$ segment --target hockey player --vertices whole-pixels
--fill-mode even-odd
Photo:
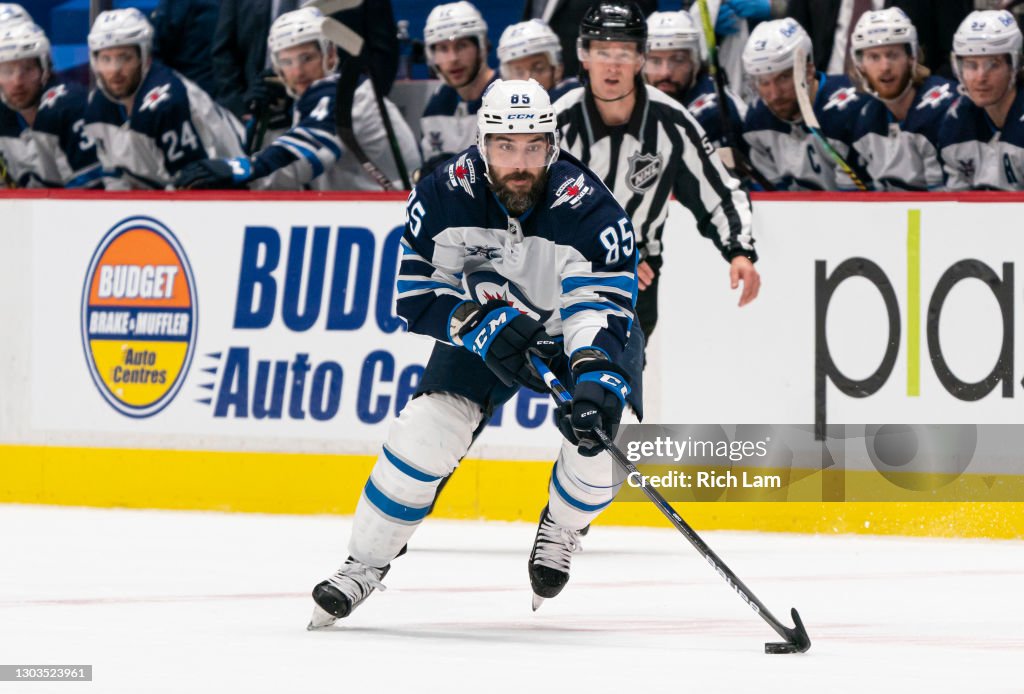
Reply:
[[[877,98],[866,99],[853,128],[853,142],[878,190],[937,190],[944,186],[944,178],[937,148],[940,124],[955,95],[955,84],[941,77],[933,76],[918,61],[919,48],[916,28],[901,8],[864,13],[859,19],[851,36],[851,54],[865,91]]]
[[[1024,190],[1024,93],[1020,88],[1020,67],[1022,36],[1012,14],[1004,10],[973,12],[965,18],[954,35],[952,57],[955,71],[961,83],[960,91],[965,95],[958,98],[945,115],[939,134],[939,150],[947,180],[948,190],[955,191],[975,189],[1000,190]]]
[[[409,197],[396,309],[411,331],[437,340],[415,396],[393,424],[357,506],[347,562],[333,575],[313,588],[315,607],[310,628],[322,627],[350,614],[380,583],[428,511],[441,480],[451,474],[492,412],[523,385],[544,391],[527,358],[539,354],[574,391],[571,407],[561,410],[560,426],[565,436],[549,485],[549,502],[542,514],[528,568],[535,603],[556,596],[568,581],[572,553],[580,547],[579,532],[611,502],[621,484],[592,430],[601,426],[612,436],[622,417],[641,416],[643,333],[633,325],[636,243],[628,216],[593,173],[559,148],[554,113],[544,88],[533,81],[497,81],[487,92],[478,113],[478,143],[420,181]]]
[[[77,85],[61,83],[53,77],[50,43],[42,29],[30,21],[0,26],[0,97],[7,108],[0,112],[0,151],[10,170],[12,178],[19,187],[58,187],[79,188],[100,186],[102,173],[96,154],[95,144],[83,132],[87,92]]]
[[[809,100],[821,126],[821,133],[863,181],[867,176],[851,149],[854,122],[864,101],[848,78],[842,75],[828,75],[814,72],[811,40],[803,28],[792,18],[760,23],[750,35],[743,52],[744,70],[753,81],[759,97],[748,111],[744,125],[744,138],[749,146],[751,163],[779,190],[854,190],[855,185],[830,156],[827,150],[804,125],[797,99],[794,69],[806,70]],[[799,45],[807,55],[807,66],[794,66],[794,53]]]
[[[682,103],[701,126],[712,143],[719,147],[728,146],[727,137],[724,131],[714,82],[708,73],[701,46],[701,34],[689,11],[654,12],[647,18],[648,36],[644,76],[647,83]],[[741,128],[747,108],[740,98],[727,91],[730,122]]]
[[[117,189],[138,188],[163,189],[171,184],[175,175],[190,162],[211,157],[241,156],[243,128],[233,115],[219,106],[195,84],[151,58],[153,28],[137,8],[104,11],[98,15],[88,36],[90,63],[99,89],[91,94],[86,113],[85,133],[97,142],[99,159],[107,173],[106,187]]]
[[[424,31],[424,40],[428,63],[443,82],[427,103],[421,118],[421,147],[425,163],[421,173],[425,174],[458,152],[473,144],[475,140],[476,114],[481,104],[482,95],[489,84],[497,78],[495,71],[487,64],[488,42],[486,24],[476,7],[464,0],[434,7],[427,18]]]
[[[564,67],[559,39],[547,24],[538,18],[511,25],[505,29],[499,40],[497,52],[502,80],[518,80],[535,79],[548,93],[552,103],[570,90],[580,86],[579,80],[573,77],[564,80]]]
[[[601,2],[590,7],[581,24],[577,50],[584,70],[586,86],[572,91],[556,103],[563,147],[578,157],[600,177],[631,216],[637,235],[639,254],[637,316],[648,338],[657,324],[657,295],[662,259],[662,237],[668,214],[669,195],[673,194],[695,216],[700,233],[712,239],[729,263],[733,289],[742,281],[741,307],[756,298],[761,280],[753,264],[756,259],[751,232],[752,216],[748,197],[726,170],[703,131],[682,105],[653,86],[645,85],[641,76],[647,42],[647,24],[641,11],[633,2]]]
[[[250,184],[253,188],[283,190],[311,189],[318,190],[380,190],[380,185],[367,174],[353,154],[347,151],[336,134],[335,118],[338,56],[335,47],[322,33],[323,14],[312,6],[283,14],[272,24],[268,38],[268,51],[275,71],[294,100],[293,127],[252,158],[216,159],[200,160],[187,165],[174,183],[178,188],[231,188]],[[356,90],[352,106],[355,137],[368,158],[392,181],[401,180],[377,106],[371,83],[365,80]],[[414,136],[396,106],[385,100],[406,166],[413,170],[420,165],[419,149]]]
[[[32,19],[28,12],[19,4],[13,3],[0,3],[0,29],[8,28],[17,23],[24,22],[32,22]]]

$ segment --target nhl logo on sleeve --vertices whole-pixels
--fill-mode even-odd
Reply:
[[[626,181],[629,188],[639,194],[643,194],[652,188],[659,178],[662,170],[662,161],[659,154],[646,154],[637,152],[628,158],[628,172]]]

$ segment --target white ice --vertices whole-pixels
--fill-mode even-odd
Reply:
[[[344,560],[350,518],[112,510],[0,505],[0,664],[93,664],[93,683],[0,683],[0,692],[325,692],[515,692],[519,694],[585,692],[737,691],[766,692],[967,692],[1024,691],[1024,542],[706,532],[704,538],[775,614],[788,623],[790,607],[798,607],[814,644],[804,655],[764,655],[763,644],[778,638],[673,529],[594,528],[573,563],[572,580],[562,594],[531,614],[526,564],[535,526],[526,523],[458,522],[428,519],[385,581],[387,586],[331,631],[306,632],[312,604],[308,591]]]

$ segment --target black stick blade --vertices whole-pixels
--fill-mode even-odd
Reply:
[[[795,625],[793,628],[785,628],[787,638],[787,642],[773,642],[765,644],[765,654],[781,654],[802,653],[807,651],[811,647],[811,642],[801,618],[794,607],[790,612]]]

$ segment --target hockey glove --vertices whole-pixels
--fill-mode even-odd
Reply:
[[[180,189],[224,189],[241,188],[250,180],[252,173],[251,161],[247,158],[240,157],[231,159],[206,159],[190,163],[184,167],[175,180],[175,188]]]
[[[736,13],[727,1],[720,6],[714,29],[716,35],[723,37],[737,33],[739,30],[739,19]]]
[[[482,358],[490,370],[507,386],[517,383],[538,392],[546,392],[546,387],[529,362],[529,354],[535,354],[544,360],[549,360],[561,353],[561,346],[547,334],[542,324],[529,316],[524,315],[503,300],[492,300],[481,306],[472,302],[465,302],[455,309],[450,322],[450,335],[453,343],[461,345]]]
[[[603,357],[603,353],[588,350],[584,357],[574,359],[573,374],[575,385],[572,402],[558,406],[558,426],[563,435],[572,443],[577,444],[580,454],[589,457],[597,455],[604,449],[593,430],[600,428],[613,440],[617,432],[625,402],[631,388],[620,373],[620,369]]]

